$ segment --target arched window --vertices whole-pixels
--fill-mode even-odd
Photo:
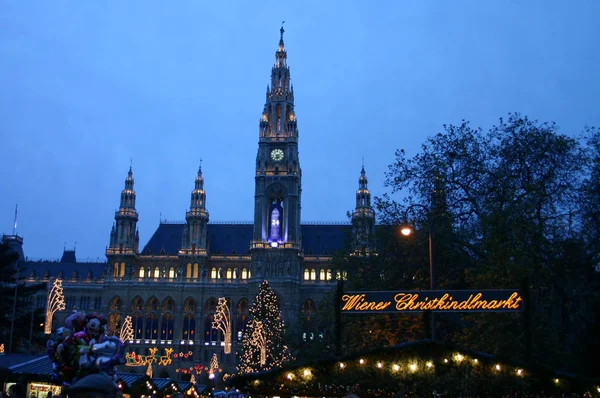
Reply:
[[[317,326],[315,317],[317,309],[315,303],[311,299],[307,299],[302,306],[301,313],[302,311],[302,337],[305,342],[313,341],[317,336]]]
[[[304,271],[304,280],[310,280],[310,272],[308,268],[307,267]]]
[[[246,268],[242,268],[241,275],[241,279],[245,280],[248,279],[248,270]]]
[[[159,279],[160,277],[160,269],[157,265],[154,269],[154,273],[153,277],[156,279]]]
[[[343,280],[347,280],[347,271],[343,271],[342,276]]]
[[[166,312],[162,317],[160,339],[169,341],[173,340],[173,334],[174,320],[173,316],[170,312]]]
[[[121,322],[121,318],[122,302],[119,296],[115,296],[109,301],[109,305],[108,307],[110,312],[108,326],[109,334],[114,335],[120,331]]]
[[[328,269],[327,272],[327,281],[330,281],[332,278],[332,273],[330,269]]]
[[[143,266],[142,265],[139,269],[139,278],[142,279],[145,277],[145,270]]]
[[[192,313],[188,313],[184,315],[183,323],[182,338],[184,340],[189,340],[193,341],[195,338],[195,318],[193,314]]]
[[[319,273],[319,280],[324,281],[325,279],[325,270],[323,269],[321,269]]]
[[[192,264],[190,263],[188,263],[186,267],[186,279],[188,280],[192,278]]]
[[[315,279],[316,281],[316,271],[315,269],[311,269],[310,274],[310,280],[314,281]]]
[[[238,302],[236,314],[236,336],[238,341],[243,341],[243,335],[246,329],[248,321],[248,303],[247,299],[243,298]]]
[[[143,311],[144,305],[143,299],[139,296],[137,296],[132,300],[130,308],[132,312],[135,311]]]
[[[226,279],[232,279],[233,277],[232,269],[231,268],[227,268],[226,273]]]
[[[137,311],[133,313],[132,318],[132,326],[134,333],[134,339],[140,339],[142,338],[143,326],[143,316],[141,312]]]
[[[175,280],[175,269],[174,267],[170,267],[169,270],[169,279],[173,280],[174,278]]]
[[[341,274],[340,270],[336,270],[336,280],[341,280]]]
[[[117,312],[111,312],[109,317],[108,324],[108,331],[110,335],[118,335],[120,331],[121,325],[121,314]]]
[[[154,311],[154,312],[158,311],[159,307],[159,303],[157,298],[156,297],[152,297],[147,301],[146,310],[149,312]]]
[[[155,312],[151,312],[146,315],[146,323],[145,338],[147,339],[151,339],[155,340],[158,339],[158,317],[156,313]]]
[[[214,266],[211,270],[211,279],[217,279],[217,270]]]
[[[217,300],[214,298],[209,298],[206,303],[205,310],[204,340],[206,345],[210,344],[215,345],[217,341],[221,341],[222,340],[219,335],[220,334],[218,329],[213,329],[212,324],[216,310],[217,304]]]
[[[198,263],[194,263],[193,272],[193,277],[194,279],[198,279],[199,275],[199,268]]]
[[[125,262],[122,262],[121,265],[120,269],[120,273],[119,275],[121,278],[125,276],[125,272],[126,266]]]
[[[173,312],[175,307],[174,305],[174,301],[171,297],[167,297],[167,298],[163,300],[162,307],[162,312]]]
[[[114,263],[113,272],[113,277],[118,277],[119,275],[119,263],[117,262]]]

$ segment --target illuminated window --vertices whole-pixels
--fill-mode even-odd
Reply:
[[[327,273],[326,279],[329,281],[332,279],[332,273],[330,269],[329,270],[328,268]]]
[[[325,280],[325,270],[323,269],[321,269],[319,275],[319,280]]]
[[[141,268],[140,266],[139,273],[139,278],[144,278],[145,276],[145,270],[143,266]]]
[[[252,278],[251,277],[252,273],[251,275],[251,270],[248,270],[248,278]]]
[[[113,271],[113,275],[114,277],[118,277],[119,273],[119,263],[117,262],[114,263]]]
[[[342,276],[343,276],[343,280],[347,280],[347,271],[343,271]]]
[[[125,262],[122,262],[121,264],[120,275],[118,276],[123,277],[125,276],[125,269],[126,267]]]
[[[213,267],[211,270],[211,279],[217,279],[217,269]]]
[[[310,280],[312,280],[312,281],[316,280],[316,270],[314,269],[313,268],[310,272]]]
[[[186,279],[191,279],[192,277],[192,264],[190,263],[188,263],[186,267]]]
[[[309,269],[305,269],[304,272],[304,280],[309,280],[310,278],[310,273]]]
[[[241,275],[241,279],[245,280],[246,279],[248,278],[248,272],[246,268],[242,268]]]
[[[232,269],[230,268],[229,267],[226,271],[226,279],[232,279],[233,275],[232,273]]]
[[[194,279],[198,279],[198,263],[194,263],[193,273],[193,277]]]
[[[336,280],[341,280],[341,274],[340,270],[336,270]]]
[[[154,278],[156,279],[160,278],[160,270],[158,266],[156,268],[155,266],[154,273]]]
[[[175,271],[174,267],[170,267],[169,272],[169,277],[170,279],[174,279],[175,277]]]

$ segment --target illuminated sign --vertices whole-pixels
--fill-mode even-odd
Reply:
[[[523,310],[523,299],[518,290],[460,290],[448,291],[441,290],[437,291],[370,291],[348,292],[342,295],[342,313],[404,313],[428,311],[437,312],[517,312]]]

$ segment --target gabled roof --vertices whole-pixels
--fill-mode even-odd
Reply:
[[[252,223],[208,223],[207,228],[207,244],[211,254],[232,255],[247,255],[252,237],[254,227]],[[302,224],[303,251],[307,255],[322,256],[331,256],[335,251],[345,249],[345,239],[351,231],[351,226],[347,223],[327,223],[318,224]],[[176,255],[181,247],[183,231],[186,223],[161,223],[141,252],[142,255]]]
[[[13,373],[18,374],[38,375],[47,376],[51,376],[53,372],[53,367],[51,362],[47,355],[44,355],[31,360],[26,361],[9,367],[8,369]]]
[[[21,276],[24,278],[29,278],[32,273],[36,277],[43,278],[47,272],[49,278],[58,277],[61,272],[64,279],[71,279],[76,271],[79,279],[87,279],[88,273],[91,273],[91,279],[98,279],[105,270],[107,265],[106,263],[96,262],[75,262],[43,261],[25,261],[19,263],[19,267],[22,267]]]

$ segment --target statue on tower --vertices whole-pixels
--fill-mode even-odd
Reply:
[[[285,31],[283,27],[283,25],[285,22],[286,21],[282,21],[282,24],[280,30],[280,39],[283,40],[283,35]]]

